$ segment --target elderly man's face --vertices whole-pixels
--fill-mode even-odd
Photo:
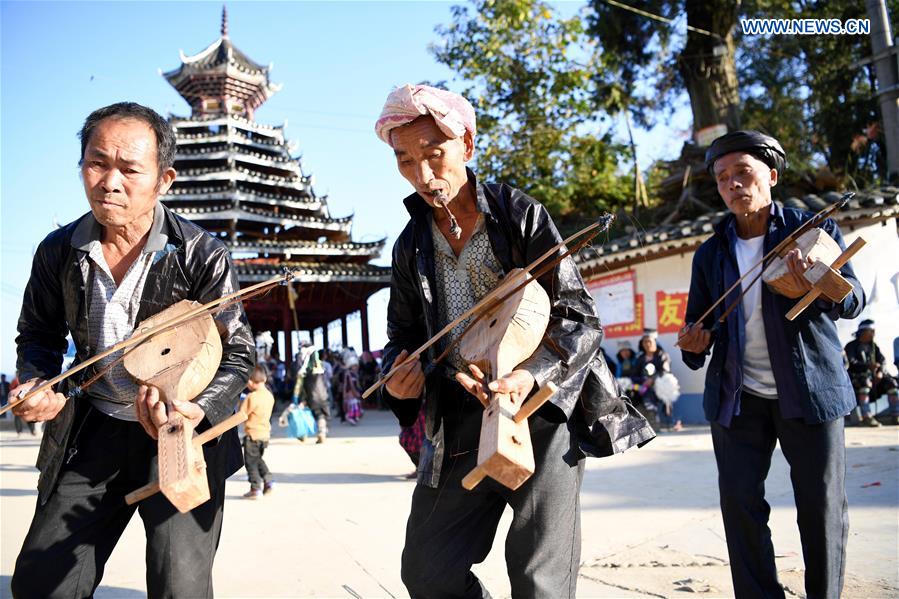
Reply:
[[[718,190],[730,211],[739,216],[756,212],[771,204],[771,189],[777,182],[778,173],[753,155],[741,152],[733,152],[722,157],[714,163],[714,172]]]
[[[93,214],[101,225],[111,227],[124,227],[153,210],[159,195],[166,193],[175,177],[175,171],[170,168],[160,175],[157,162],[156,135],[148,124],[136,119],[108,117],[97,125],[86,146],[81,171],[85,191]]]
[[[446,194],[449,199],[453,200],[467,183],[465,164],[473,155],[473,139],[469,132],[460,138],[450,139],[442,132],[431,117],[427,116],[416,119],[408,124],[392,130],[391,137],[399,171],[406,180],[410,182],[422,198],[431,206],[435,207],[432,191],[439,190]]]

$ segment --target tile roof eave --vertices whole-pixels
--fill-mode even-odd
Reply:
[[[381,284],[385,286],[390,285],[390,268],[368,264],[358,265],[349,265],[336,263],[266,265],[236,263],[235,268],[241,281],[245,282],[266,280],[281,273],[284,266],[293,270],[295,274],[295,281],[302,283],[326,283],[357,282]]]
[[[619,268],[633,264],[639,261],[649,261],[671,255],[681,248],[685,249],[692,245],[697,246],[711,234],[712,223],[716,222],[725,215],[727,211],[720,211],[714,214],[702,217],[696,221],[682,221],[668,226],[645,230],[642,240],[632,236],[608,241],[596,256],[586,256],[591,250],[583,251],[574,258],[583,273],[590,273],[601,268],[605,269],[614,264],[614,268]],[[853,226],[857,226],[899,217],[899,196],[890,204],[885,203],[869,206],[864,205],[838,213],[835,218],[838,223]],[[671,232],[683,234],[673,237],[669,236]]]

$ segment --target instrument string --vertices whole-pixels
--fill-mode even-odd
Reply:
[[[181,325],[207,315],[218,316],[222,314],[225,309],[243,301],[247,301],[269,293],[277,285],[282,283],[281,277],[270,281],[270,285],[256,289],[248,293],[233,298],[210,308],[205,309],[189,318],[168,326],[164,326],[154,331],[154,335],[173,329]],[[124,348],[121,355],[109,363],[86,381],[76,386],[67,393],[66,399],[73,399],[83,394],[84,390],[94,384],[105,376],[131,352],[145,343],[152,337],[148,337],[130,347]],[[1,409],[0,413],[4,413],[28,399],[35,389],[31,389],[28,394],[16,398]],[[132,403],[122,409],[132,406]]]
[[[742,276],[704,312],[696,322],[703,322],[721,302],[726,301],[727,296],[741,284],[755,269],[761,265],[761,269],[748,285],[744,286],[741,292],[731,306],[727,307],[724,313],[716,322],[723,323],[728,315],[738,306],[746,293],[752,286],[764,273],[777,257],[782,257],[795,241],[805,232],[816,227],[833,213],[842,209],[855,194],[851,192],[847,192],[837,201],[821,210],[795,230],[789,234],[776,246]]]

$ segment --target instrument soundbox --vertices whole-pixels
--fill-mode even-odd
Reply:
[[[491,381],[510,373],[522,362],[531,356],[541,343],[549,321],[550,301],[545,291],[535,279],[522,269],[514,269],[507,274],[499,286],[488,295],[502,296],[530,278],[528,283],[504,301],[480,316],[466,333],[459,347],[460,356],[467,362],[476,365],[484,373],[486,381]],[[522,399],[507,394],[487,392],[488,396],[482,421],[477,466],[461,482],[470,491],[487,475],[514,491],[534,473],[535,465],[527,418],[555,393],[556,387],[550,382],[522,405]]]
[[[841,249],[835,240],[821,228],[812,228],[798,237],[794,243],[783,248],[782,255],[795,248],[800,248],[803,257],[830,264],[841,254]],[[796,286],[785,259],[780,254],[773,258],[762,277],[763,281],[776,293],[794,299],[801,298],[804,294],[801,288]]]
[[[820,260],[816,261],[803,275],[812,285],[812,289],[800,299],[786,315],[786,319],[791,321],[798,317],[803,311],[822,295],[834,303],[840,303],[853,289],[853,285],[838,272],[867,242],[859,236],[848,248],[837,256],[830,264]]]
[[[171,407],[172,401],[190,401],[207,387],[218,369],[222,354],[221,340],[212,316],[207,313],[159,332],[127,353],[123,363],[126,370],[140,383],[157,388],[168,409],[168,422],[158,429],[158,484],[161,491],[180,512],[185,513],[208,500],[210,496],[203,453],[193,442],[194,430],[190,422]],[[134,333],[140,334],[199,306],[196,302],[182,300],[139,324]]]

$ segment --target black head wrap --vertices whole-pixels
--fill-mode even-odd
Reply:
[[[772,137],[756,131],[734,131],[715,139],[706,152],[705,160],[707,169],[712,175],[714,163],[723,156],[734,152],[744,152],[753,155],[770,167],[782,173],[786,165],[786,155],[778,141]]]

